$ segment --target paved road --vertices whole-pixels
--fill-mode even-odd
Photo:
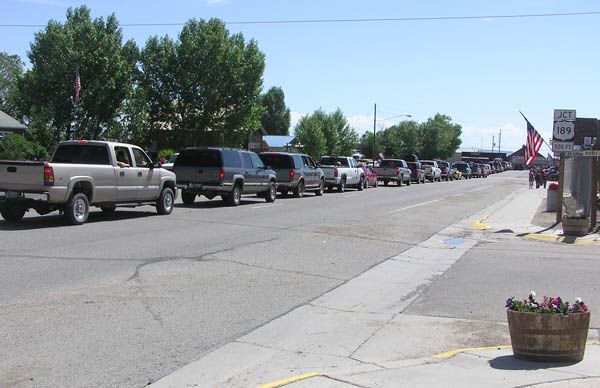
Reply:
[[[526,176],[519,172],[507,172],[487,178],[400,187],[382,187],[361,192],[331,193],[319,198],[309,194],[304,199],[280,198],[273,204],[248,196],[238,208],[224,207],[220,200],[200,201],[191,206],[179,205],[171,216],[157,217],[151,207],[118,211],[113,217],[94,212],[87,224],[80,227],[65,226],[59,216],[29,216],[16,228],[0,222],[0,386],[142,386],[197,358],[214,347],[239,336],[342,284],[375,265],[419,243],[441,229],[481,210],[525,184]]]

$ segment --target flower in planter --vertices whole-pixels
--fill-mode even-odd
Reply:
[[[580,297],[576,299],[575,303],[571,305],[568,301],[563,301],[561,297],[554,297],[544,296],[540,304],[536,300],[536,293],[532,290],[527,299],[522,300],[518,300],[514,297],[507,299],[505,307],[510,310],[525,312],[529,312],[549,314],[558,314],[585,313],[589,311],[588,307]]]

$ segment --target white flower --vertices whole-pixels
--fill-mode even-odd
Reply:
[[[577,297],[576,299],[576,303],[579,304],[583,303],[582,302],[582,298],[581,297]]]
[[[536,295],[535,291],[530,291],[530,297],[535,298],[536,296]]]

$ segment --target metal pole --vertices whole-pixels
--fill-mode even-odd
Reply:
[[[564,193],[565,165],[565,154],[561,152],[560,156],[559,169],[559,194],[558,192],[559,200],[559,205],[557,213],[556,222],[559,223],[562,221],[563,194]]]
[[[374,105],[374,112],[373,131],[373,161],[375,161],[376,157],[376,117],[377,113],[376,102]]]
[[[495,135],[493,135],[492,144],[492,153],[494,152],[495,144]]]
[[[498,148],[498,152],[501,153],[501,142],[502,130],[500,127],[499,139]]]

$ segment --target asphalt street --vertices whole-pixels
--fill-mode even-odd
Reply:
[[[260,326],[350,280],[379,263],[422,242],[440,230],[478,212],[528,183],[523,172],[507,172],[487,178],[400,187],[391,186],[343,193],[327,193],[321,198],[309,193],[303,199],[279,198],[273,205],[250,195],[236,208],[224,206],[220,200],[201,200],[190,206],[178,204],[171,216],[157,216],[152,207],[119,210],[111,217],[95,211],[85,226],[66,226],[59,215],[38,216],[30,213],[17,227],[0,222],[0,386],[47,387],[141,387],[194,360],[210,350]],[[465,260],[464,269],[451,269],[423,295],[422,303],[414,303],[408,312],[427,315],[463,316],[468,313],[450,295],[471,293],[476,304],[477,286],[486,287],[486,281]],[[493,320],[499,319],[490,307],[480,307],[478,317]],[[512,276],[489,268],[487,274],[498,279]],[[513,254],[507,263],[514,269],[521,255]]]

